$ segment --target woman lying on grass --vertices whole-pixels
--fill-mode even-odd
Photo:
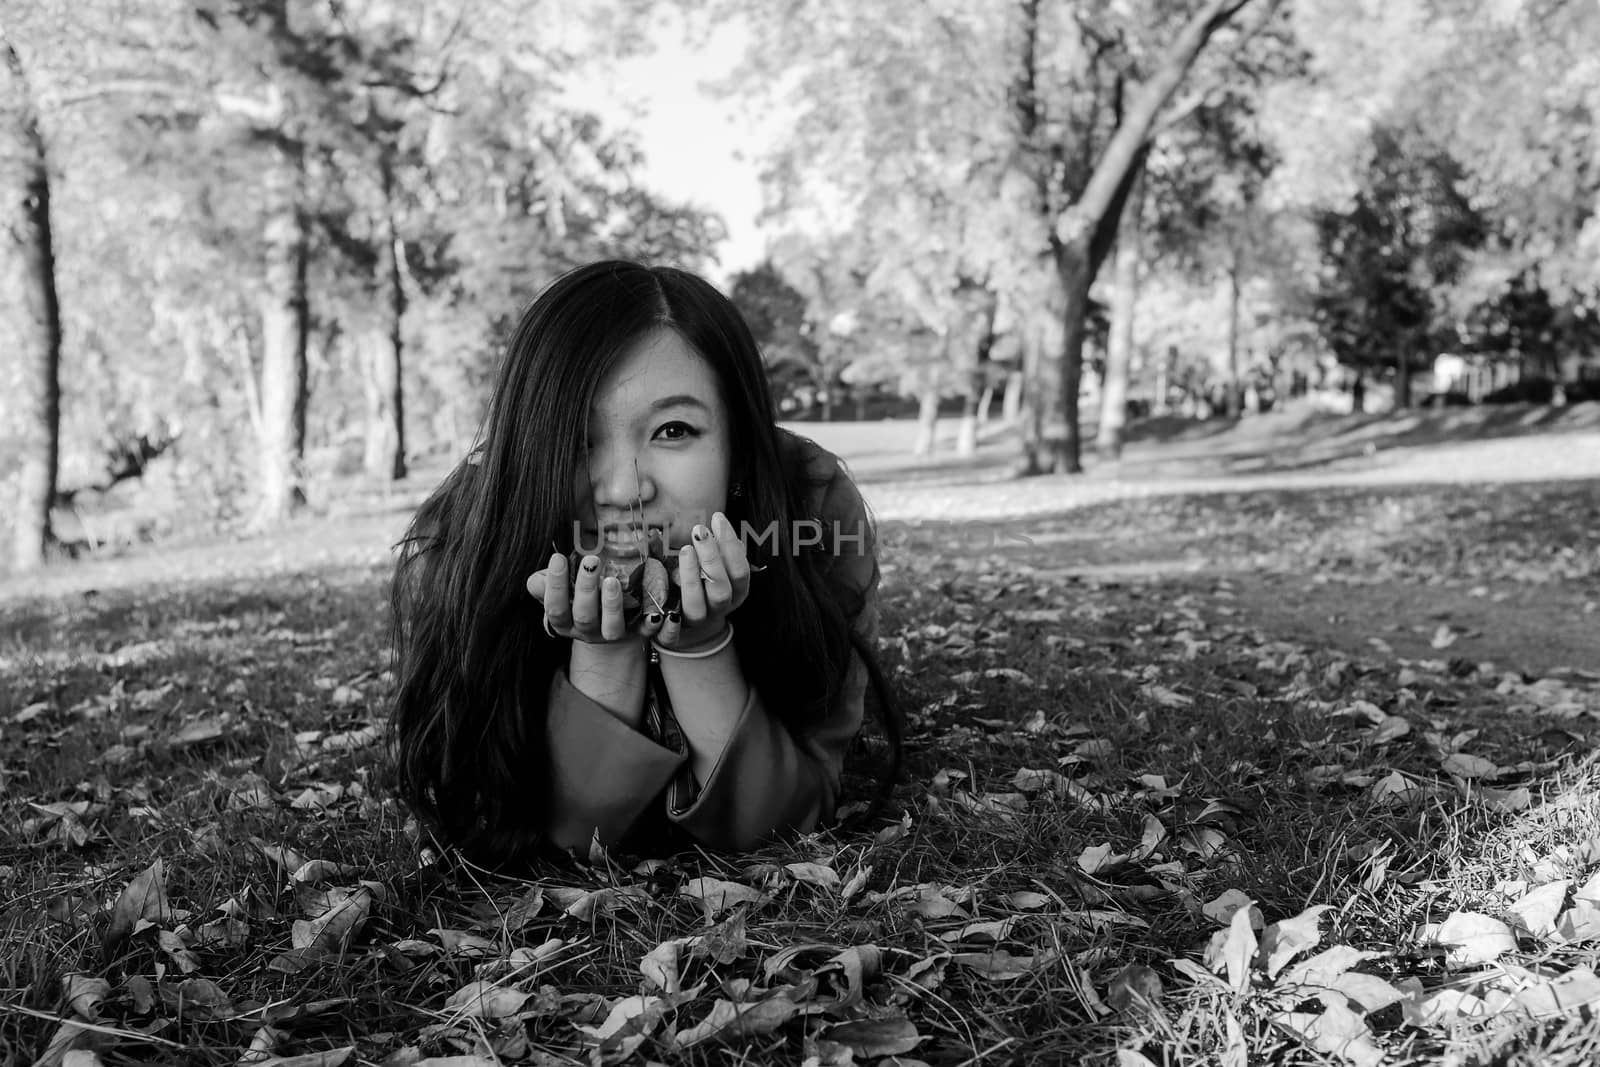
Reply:
[[[862,725],[866,682],[873,681],[897,769],[900,729],[874,657],[877,568],[869,519],[859,493],[833,454],[776,426],[761,356],[738,310],[709,284],[687,272],[602,261],[557,279],[526,311],[511,338],[478,446],[422,505],[404,540],[394,585],[398,692],[392,722],[400,793],[445,841],[487,861],[506,860],[542,844],[586,851],[592,839],[633,852],[666,852],[692,843],[741,850],[780,830],[807,831],[836,814],[844,752]]]

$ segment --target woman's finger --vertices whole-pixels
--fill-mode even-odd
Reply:
[[[681,613],[677,608],[666,613],[663,617],[655,638],[661,645],[670,648],[675,646],[681,634],[682,622]]]
[[[703,621],[707,614],[706,595],[700,575],[700,559],[697,549],[692,545],[686,545],[679,549],[678,562],[678,571],[681,596],[680,612],[691,626]]]
[[[624,614],[624,599],[622,586],[620,580],[614,576],[608,576],[602,581],[600,589],[600,636],[607,641],[617,641],[626,636],[627,626]]]
[[[653,606],[647,605],[638,625],[638,634],[645,639],[657,639],[664,628],[666,621],[665,613]]]
[[[592,636],[597,633],[600,622],[599,582],[600,558],[590,554],[582,559],[572,594],[571,616],[573,629],[586,636]]]
[[[571,603],[568,573],[568,563],[565,555],[557,554],[552,556],[548,567],[543,573],[545,577],[542,600],[546,617],[551,629],[556,632],[563,632],[571,626]],[[530,591],[533,582],[530,578]]]
[[[694,549],[699,567],[707,609],[714,612],[726,611],[732,604],[732,585],[723,561],[721,544],[708,526],[695,525],[692,536]]]
[[[718,512],[712,518],[712,529],[720,549],[724,568],[729,580],[732,596],[732,607],[737,607],[744,599],[748,591],[751,573],[743,541],[725,514]]]

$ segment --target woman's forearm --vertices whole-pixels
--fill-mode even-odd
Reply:
[[[647,649],[642,641],[630,641],[602,644],[574,641],[569,655],[568,676],[573,686],[633,729],[639,729],[642,722],[646,693]]]
[[[721,651],[703,658],[682,658],[663,652],[660,657],[661,675],[671,701],[676,719],[689,745],[692,769],[697,783],[704,786],[726,748],[749,697],[750,691],[733,644],[729,642]]]

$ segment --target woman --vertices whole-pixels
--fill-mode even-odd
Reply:
[[[780,830],[808,831],[836,813],[844,752],[862,725],[865,685],[873,681],[897,770],[900,727],[873,655],[878,572],[866,506],[835,456],[776,426],[761,357],[738,310],[709,284],[688,272],[608,260],[578,269],[555,281],[525,312],[508,346],[478,446],[421,507],[403,543],[393,591],[398,687],[392,725],[399,792],[444,840],[488,861],[511,858],[541,844],[586,851],[592,839],[638,852],[663,852],[692,843],[741,850]]]

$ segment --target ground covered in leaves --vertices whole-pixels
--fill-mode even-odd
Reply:
[[[884,653],[912,721],[908,768],[889,812],[737,857],[692,853],[650,864],[615,855],[511,878],[469,868],[425,841],[382,788],[380,739],[387,686],[382,566],[354,563],[0,601],[0,1061],[59,1063],[922,1063],[1588,1063],[1600,1052],[1600,775],[1590,755],[1600,716],[1600,482],[1576,480],[1491,490],[1384,488],[1116,500],[1016,525],[1003,546],[940,527],[901,528],[886,549]],[[1496,607],[1527,603],[1532,640],[1495,634]]]

